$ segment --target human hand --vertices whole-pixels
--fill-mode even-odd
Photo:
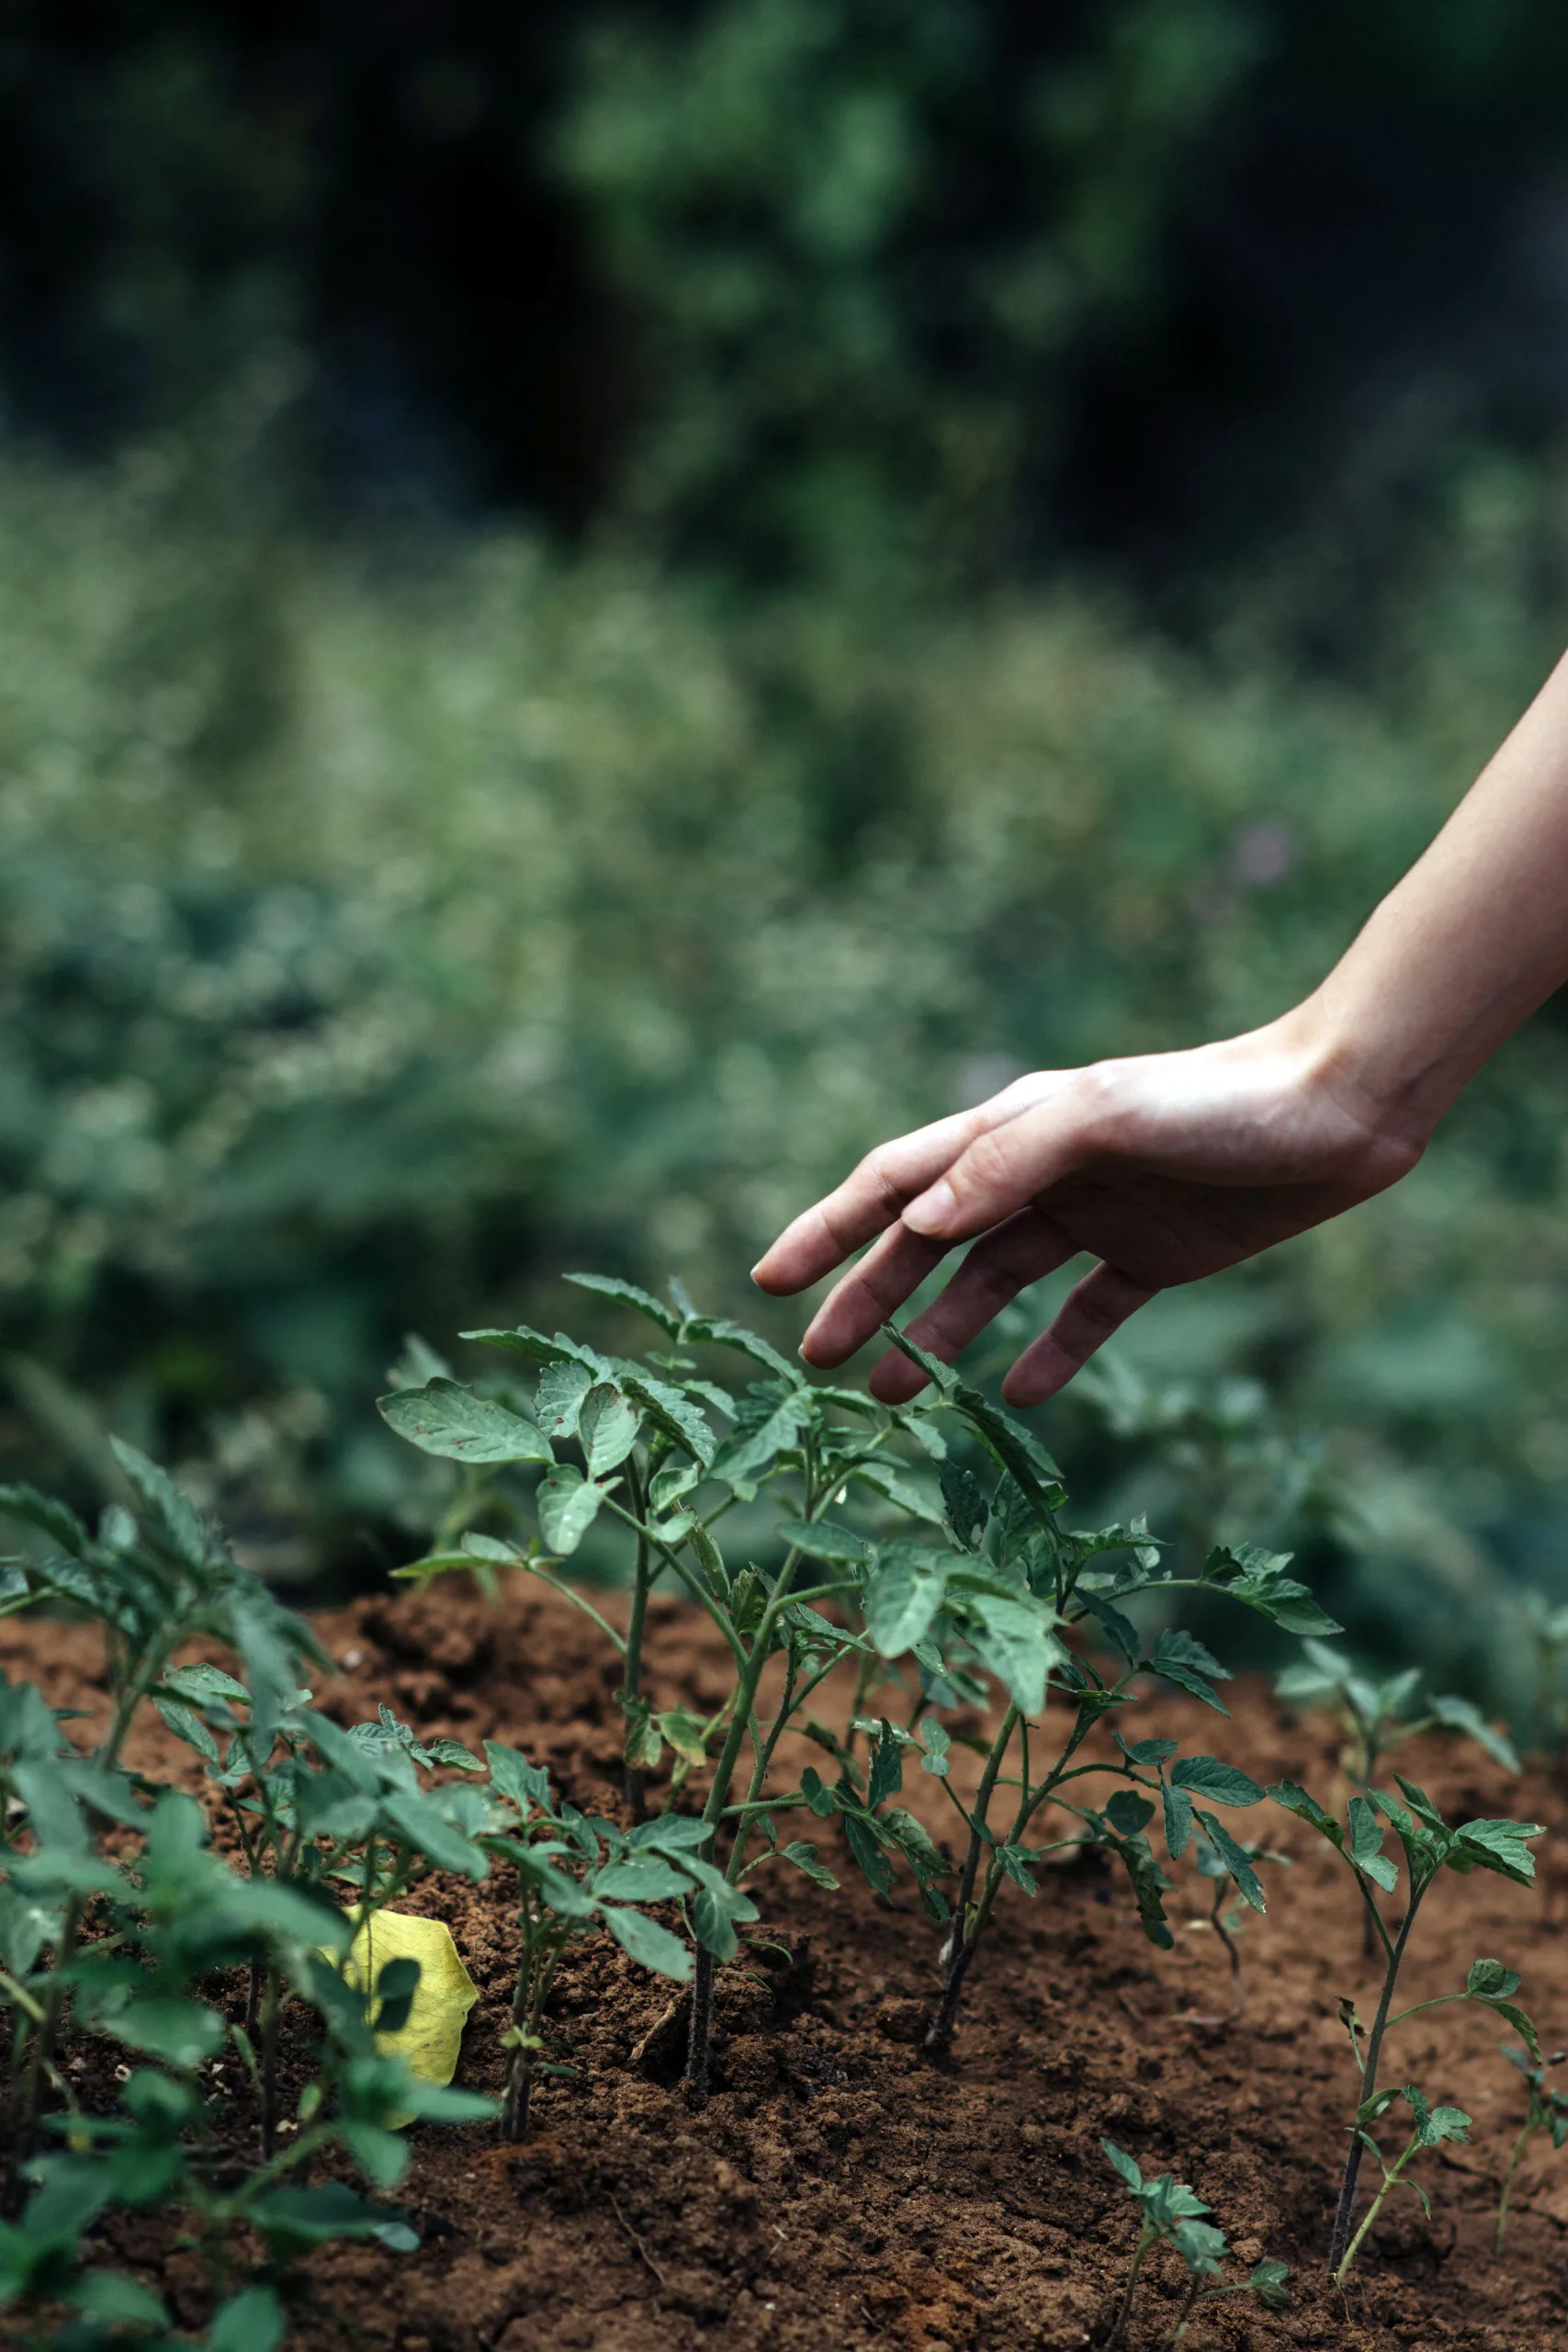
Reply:
[[[1350,1057],[1325,1041],[1309,1006],[1262,1031],[1194,1049],[1025,1076],[981,1105],[879,1146],[836,1190],[789,1225],[753,1271],[753,1280],[773,1295],[797,1293],[880,1235],[817,1312],[801,1346],[807,1363],[831,1368],[856,1351],[959,1241],[976,1242],[937,1300],[908,1326],[909,1335],[936,1357],[952,1362],[1011,1297],[1084,1250],[1101,1261],[1073,1290],[1049,1329],[1015,1361],[1002,1386],[1010,1404],[1032,1406],[1060,1390],[1127,1317],[1162,1288],[1199,1280],[1341,1213],[1393,1183],[1419,1160],[1427,1135],[1401,1128],[1358,1082]],[[904,1403],[926,1384],[915,1364],[890,1349],[872,1370],[870,1387],[885,1403]]]

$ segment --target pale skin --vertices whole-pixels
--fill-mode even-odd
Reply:
[[[1056,1393],[1129,1317],[1161,1289],[1203,1278],[1348,1211],[1394,1183],[1417,1163],[1439,1118],[1493,1052],[1568,976],[1568,657],[1564,660],[1425,854],[1385,899],[1323,985],[1293,1011],[1251,1033],[1185,1050],[1026,1075],[984,1103],[881,1145],[834,1191],[794,1220],[753,1270],[760,1287],[780,1296],[809,1287],[864,1248],[817,1312],[801,1346],[807,1363],[837,1367],[865,1344],[957,1245],[973,1245],[936,1300],[908,1328],[935,1356],[951,1362],[1019,1292],[1086,1251],[1098,1261],[1007,1374],[1002,1394],[1014,1406],[1032,1407]],[[907,1401],[925,1382],[908,1358],[888,1350],[871,1373],[872,1391],[888,1403]]]

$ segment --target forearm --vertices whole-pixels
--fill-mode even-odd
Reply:
[[[1568,662],[1566,657],[1431,846],[1381,904],[1339,964],[1294,1017],[1323,1057],[1325,1076],[1376,1103],[1393,1126],[1423,1139],[1464,1086],[1507,1035],[1568,977]]]

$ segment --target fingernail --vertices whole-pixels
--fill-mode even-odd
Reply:
[[[750,1271],[750,1277],[754,1283],[758,1282],[762,1266],[765,1262],[765,1258],[757,1261]]]
[[[950,1222],[956,1209],[955,1198],[948,1182],[943,1178],[904,1209],[901,1220],[908,1228],[919,1235],[935,1237]]]

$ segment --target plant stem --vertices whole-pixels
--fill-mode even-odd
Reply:
[[[623,1682],[628,1728],[635,1719],[636,1706],[641,1691],[643,1638],[649,1583],[648,1541],[641,1532],[637,1533],[631,1604],[626,1638]],[[643,1821],[647,1814],[644,1769],[627,1758],[624,1767],[623,1794],[635,1823]],[[634,1459],[627,1459],[626,1471],[636,1515],[639,1522],[644,1519],[645,1504],[642,1485]]]
[[[260,2017],[262,2043],[259,2074],[261,2153],[263,2164],[271,2162],[276,2153],[277,2117],[277,2038],[279,2004],[277,1973],[269,1967],[266,1972]]]
[[[1525,2150],[1538,2127],[1533,2119],[1527,2122],[1514,2144],[1505,2173],[1497,2211],[1495,2236],[1495,2253],[1500,2256],[1504,2249],[1508,2209],[1515,2178]]]
[[[1110,2334],[1106,2339],[1106,2352],[1114,2352],[1114,2347],[1124,2340],[1126,2326],[1136,2285],[1143,2264],[1156,2236],[1145,2222],[1134,2256]]]
[[[1398,2183],[1407,2165],[1420,2144],[1419,2134],[1413,2135],[1405,2150],[1393,2168],[1386,2171],[1384,2180],[1334,2273],[1334,2284],[1342,2289],[1358,2253],[1392,2190]]]
[[[1403,1956],[1426,1888],[1413,1885],[1407,1914],[1389,1953],[1380,2001],[1368,2041],[1358,2106],[1364,2106],[1376,2091],[1381,2050]],[[1347,2252],[1364,2146],[1357,2130],[1349,2147],[1331,2239],[1328,2267],[1337,2284],[1348,2266]],[[1364,2229],[1355,2241],[1359,2246]]]
[[[734,1709],[703,1815],[708,1834],[704,1845],[707,1858],[712,1860],[714,1837],[727,1806],[731,1780],[749,1725],[753,1722],[756,1695],[771,1649],[774,1626],[786,1600],[802,1552],[792,1546],[779,1572],[742,1667]],[[699,1943],[694,1973],[685,2079],[689,2096],[699,2100],[706,2096],[711,2041],[714,1980],[714,1958]]]
[[[989,1753],[974,1805],[972,1831],[957,1897],[945,1984],[941,2004],[926,2030],[923,2043],[928,2053],[942,2053],[951,2045],[959,2000],[982,1921],[975,1921],[972,1931],[969,1917],[984,1838],[982,1832],[1003,1758],[1021,1713],[1015,1703],[1009,1709]]]
[[[1201,2274],[1193,2277],[1187,2297],[1182,2306],[1176,2327],[1169,2340],[1171,2352],[1176,2352],[1185,2336],[1191,2314],[1202,2292],[1202,2279]]]

